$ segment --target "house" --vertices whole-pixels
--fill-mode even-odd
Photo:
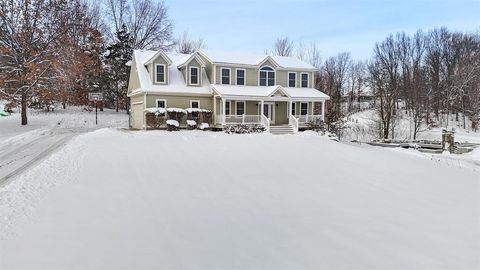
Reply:
[[[131,102],[130,127],[134,129],[146,129],[145,110],[155,107],[168,108],[197,108],[210,110],[213,114],[211,127],[222,128],[227,125],[240,123],[264,125],[268,131],[285,130],[296,132],[311,120],[324,119],[325,108],[324,104],[329,97],[314,88],[316,67],[292,57],[231,53],[200,49],[189,55],[160,51],[135,50],[133,54],[128,92]]]

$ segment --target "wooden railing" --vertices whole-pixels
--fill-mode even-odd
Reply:
[[[270,120],[266,117],[263,115],[216,115],[215,120],[215,124],[221,125],[226,124],[226,125],[233,124],[260,124],[265,126],[267,130],[269,130],[270,124]]]
[[[297,115],[294,117],[298,118],[298,122],[302,124],[303,124],[319,119],[322,121],[324,121],[324,116],[322,115]]]

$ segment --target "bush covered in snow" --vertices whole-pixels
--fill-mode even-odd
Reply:
[[[265,131],[265,127],[262,125],[252,125],[239,124],[235,125],[226,125],[224,129],[225,133],[230,134],[241,134],[256,133],[260,133]]]
[[[197,124],[195,120],[187,120],[187,129],[192,130],[196,128]]]
[[[166,124],[166,110],[163,108],[146,108],[145,113],[147,129],[159,129]]]
[[[166,121],[167,127],[168,130],[170,131],[174,131],[179,130],[179,126],[180,126],[178,121],[174,120],[170,120],[172,119]]]
[[[326,131],[326,127],[324,121],[323,122],[320,118],[316,118],[316,119],[310,121],[306,123],[307,128],[308,130],[312,130],[318,132],[324,132]]]
[[[200,130],[204,130],[208,128],[209,128],[209,124],[207,123],[201,123],[199,127]]]
[[[179,108],[167,108],[166,111],[167,111],[168,119],[177,121],[178,123],[182,122],[182,120],[187,113],[186,110]]]
[[[185,110],[187,113],[187,119],[196,121],[198,123],[211,123],[212,117],[212,113],[210,110],[195,108],[189,108]]]

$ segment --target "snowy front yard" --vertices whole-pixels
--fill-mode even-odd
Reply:
[[[478,269],[480,265],[480,184],[478,171],[468,168],[461,168],[420,156],[380,148],[342,144],[316,136],[229,135],[210,132],[133,132],[110,129],[102,129],[75,138],[65,147],[0,190],[0,269],[30,268],[37,269],[330,269]]]

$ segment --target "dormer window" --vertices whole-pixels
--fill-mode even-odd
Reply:
[[[190,67],[190,84],[193,85],[198,85],[199,83],[199,68],[197,67]]]
[[[275,85],[275,72],[273,68],[269,67],[264,67],[260,69],[259,74],[259,85],[262,86],[271,86]]]
[[[230,79],[230,68],[221,68],[221,84],[225,84],[227,85],[231,84]]]
[[[309,74],[307,73],[302,73],[301,76],[301,87],[304,88],[308,88]]]
[[[288,87],[296,87],[296,77],[297,73],[295,72],[289,72],[288,75]]]
[[[161,64],[157,64],[156,66],[155,64],[155,82],[158,83],[165,83],[165,65]]]

